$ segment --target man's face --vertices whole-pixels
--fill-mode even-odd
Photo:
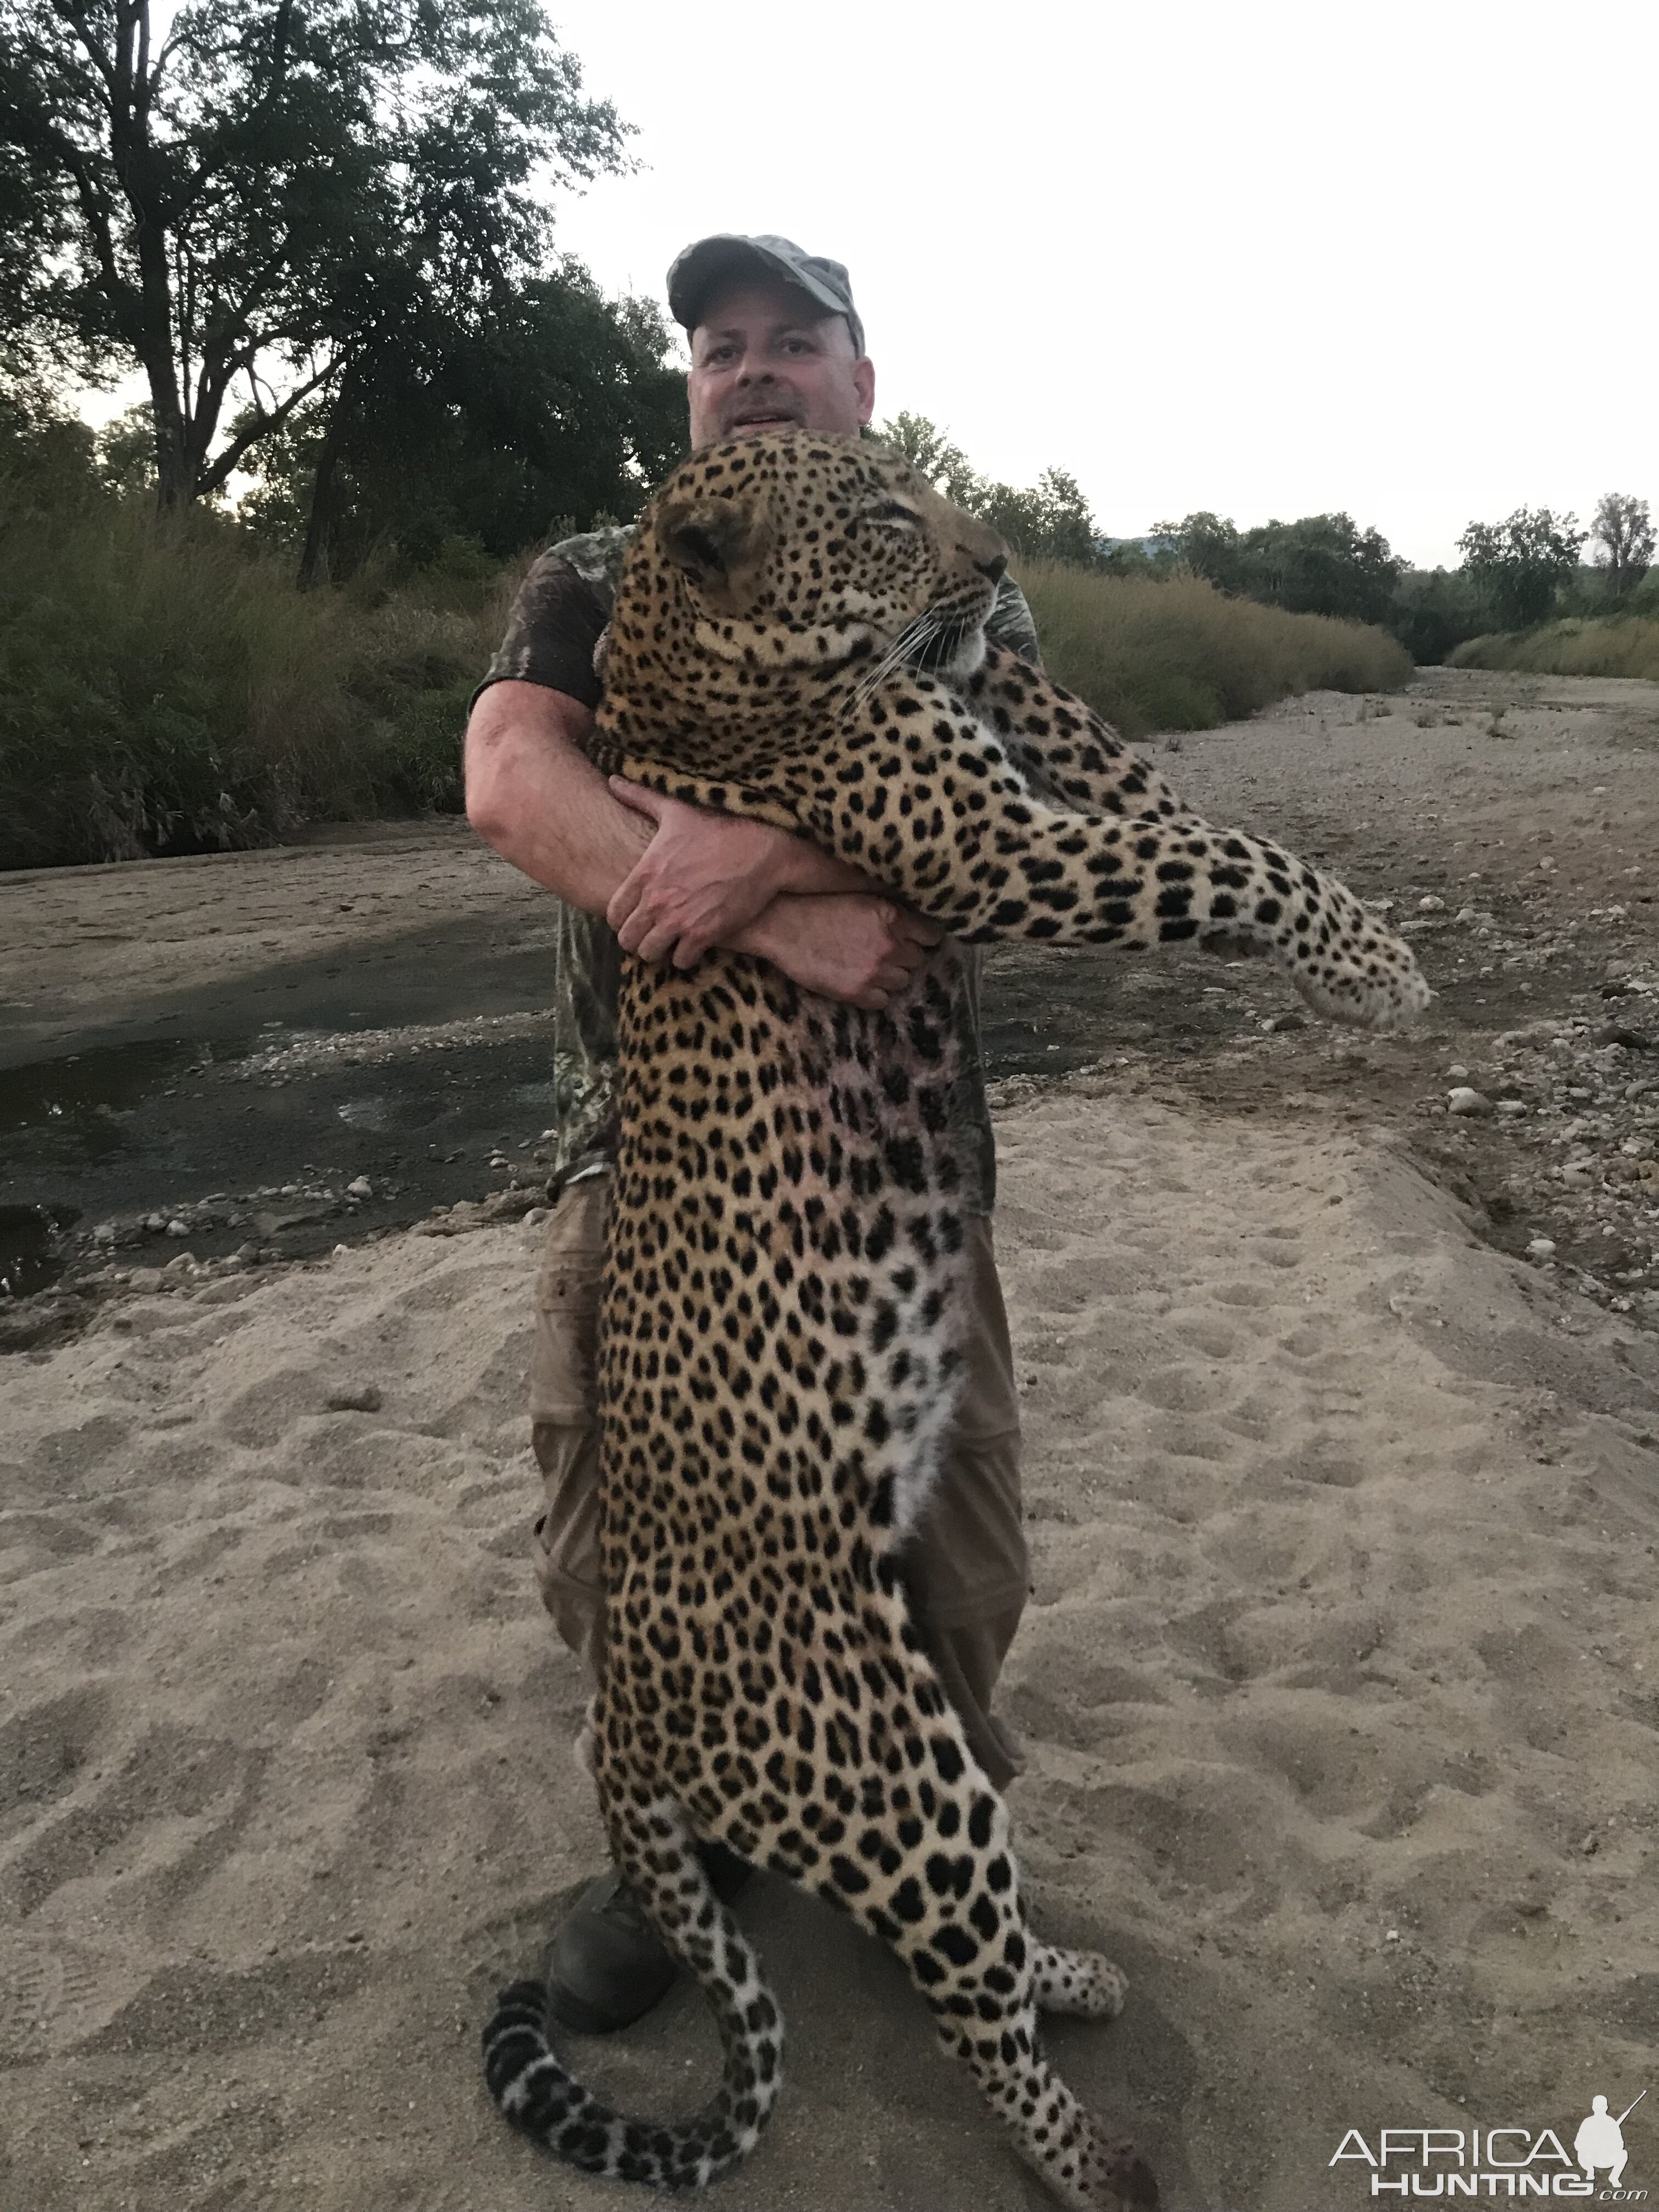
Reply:
[[[791,424],[826,434],[854,434],[872,417],[875,374],[867,357],[856,356],[848,325],[842,315],[824,315],[808,296],[786,283],[750,281],[719,292],[710,299],[691,337],[692,365],[688,385],[691,443],[696,447]]]

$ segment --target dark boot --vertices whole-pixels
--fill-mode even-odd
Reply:
[[[678,1975],[678,1962],[661,1942],[631,1891],[614,1868],[587,1885],[556,1930],[552,1942],[548,1975],[548,2006],[553,2020],[571,2031],[586,2034],[614,2032],[634,2023],[659,2002]],[[751,1867],[720,1844],[699,1845],[699,1856],[721,1901],[731,1903],[750,1877]]]

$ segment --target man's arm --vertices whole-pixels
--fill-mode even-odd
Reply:
[[[502,679],[481,692],[468,722],[465,757],[467,812],[473,827],[503,858],[572,904],[603,915],[659,839],[669,846],[652,878],[659,897],[672,895],[703,933],[697,952],[713,942],[769,959],[805,988],[874,1010],[884,1006],[941,937],[939,929],[880,895],[847,892],[867,879],[817,848],[761,824],[715,817],[649,794],[650,811],[621,802],[582,750],[593,715],[581,702],[539,683]],[[640,926],[629,948],[655,958],[681,933]]]
[[[650,823],[612,798],[606,780],[580,750],[592,725],[593,711],[569,696],[532,681],[501,680],[480,693],[468,720],[465,756],[466,809],[471,826],[499,854],[534,880],[589,914],[602,914],[617,887],[638,861],[651,837]]]

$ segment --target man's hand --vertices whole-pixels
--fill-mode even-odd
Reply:
[[[697,808],[612,776],[610,787],[616,799],[656,825],[650,844],[608,902],[606,918],[623,948],[651,961],[672,957],[675,966],[688,969],[714,944],[730,945],[785,892],[822,893],[867,886],[867,878],[812,846],[769,825]]]
[[[725,940],[735,949],[762,957],[782,969],[800,988],[872,1011],[881,1011],[906,985],[945,935],[940,927],[887,897],[859,893],[801,897],[781,896],[735,940]]]

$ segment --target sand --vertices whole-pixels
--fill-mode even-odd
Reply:
[[[1036,1589],[1004,1685],[1030,1763],[1010,1796],[1037,1925],[1112,1950],[1135,1978],[1121,2023],[1055,2025],[1060,2063],[1091,2104],[1142,2136],[1175,2212],[1347,2212],[1374,2202],[1363,2162],[1329,2163],[1351,2129],[1550,2127],[1566,2142],[1599,2093],[1620,2112],[1648,2083],[1659,2008],[1652,1771],[1659,1746],[1657,1209],[1640,1180],[1564,1190],[1566,1114],[1592,1116],[1602,1152],[1653,1142],[1648,1054],[1595,1047],[1608,1017],[1653,1032],[1659,687],[1427,672],[1403,700],[1293,702],[1250,724],[1160,744],[1159,765],[1214,814],[1285,836],[1408,917],[1441,1001],[1422,1031],[1382,1041],[1277,1026],[1289,1001],[1268,975],[1193,963],[1098,975],[1086,957],[999,953],[987,1002],[995,1066],[1099,1072],[1001,1085],[1000,1245],[1023,1383]],[[483,2094],[476,2039],[500,1981],[538,1962],[562,1904],[602,1854],[591,1790],[568,1755],[586,1687],[540,1613],[526,1553],[536,1490],[522,1412],[534,1229],[500,1224],[449,1237],[407,1234],[147,1296],[122,1277],[167,1240],[75,1261],[100,1274],[51,1347],[0,1358],[0,2209],[10,2212],[594,2212],[641,2200],[569,2176],[512,2136]],[[402,827],[294,851],[7,878],[0,886],[0,1063],[282,1024],[318,1051],[368,1025],[412,1024],[378,1080],[409,1104],[434,1024],[538,1006],[546,908],[455,826]],[[742,1901],[790,2021],[787,2094],[765,2143],[712,2202],[736,2212],[1033,2212],[1043,2203],[889,1959],[818,1906],[766,1879]],[[237,1189],[226,1132],[253,1094],[234,1066],[135,1100],[127,1139],[135,1206]],[[641,2110],[687,2109],[714,2079],[714,2036],[685,1988],[629,2036],[581,2049],[583,2068]],[[474,1111],[488,1143],[438,1144],[447,1176],[327,1231],[360,1240],[443,1200],[481,1196],[493,1144],[536,1133],[508,1068]],[[259,1122],[250,1179],[280,1182],[274,1146],[321,1163],[336,1093],[311,1084],[308,1123]],[[1527,1116],[1452,1123],[1445,1089],[1462,1063],[1495,1093],[1518,1081]],[[1659,2116],[1652,2094],[1627,2124],[1628,2186],[1659,2191]],[[83,1161],[19,1197],[112,1210]],[[1576,1024],[1563,1078],[1504,1039]]]
[[[1056,2027],[1059,2061],[1086,2099],[1143,2138],[1176,2212],[1332,2212],[1371,2201],[1363,2166],[1328,2164],[1349,2128],[1522,2124],[1571,2133],[1599,2090],[1620,2110],[1648,2082],[1659,2011],[1659,1915],[1651,1876],[1659,1640],[1651,1595],[1659,1516],[1659,1344],[1488,1247],[1389,1139],[1321,1102],[1231,1115],[1112,1068],[1006,1103],[999,1232],[1025,1405],[1035,1594],[1004,1681],[1030,1762],[1011,1801],[1036,1924],[1112,1951],[1135,1978],[1120,2023]],[[633,2201],[564,2172],[510,2135],[483,2095],[476,2038],[495,1984],[537,1960],[562,1899],[601,1855],[592,1795],[568,1754],[586,1686],[539,1612],[526,1552],[535,1485],[521,1412],[534,1229],[513,1224],[445,1239],[407,1234],[284,1273],[111,1306],[77,1341],[5,1363],[0,1441],[0,2200],[9,2212],[540,2212]],[[743,1901],[789,2018],[788,2085],[769,2138],[715,2201],[732,2212],[1009,2212],[1044,2203],[889,1960],[817,1905],[765,1879]],[[714,2039],[698,1998],[684,1988],[641,2030],[582,2051],[584,2067],[637,2106],[684,2109],[713,2078]],[[1659,2114],[1631,2120],[1632,2184],[1659,2183]],[[378,1411],[329,1410],[330,1396],[373,1389]]]

